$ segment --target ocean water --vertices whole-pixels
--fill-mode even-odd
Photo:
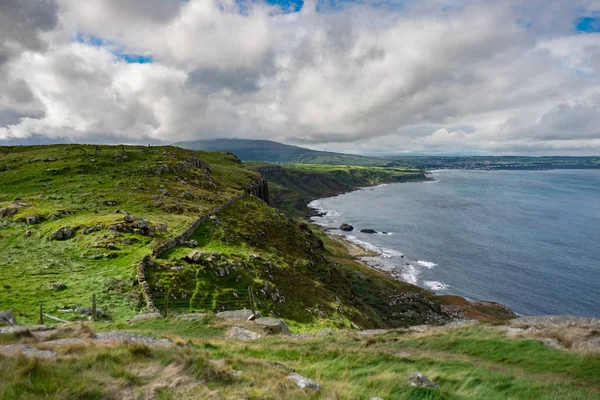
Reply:
[[[346,233],[333,229],[332,233],[345,233],[353,242],[376,252],[377,256],[364,259],[371,265],[389,271],[400,279],[434,290],[441,294],[456,294],[475,300],[499,301],[521,315],[565,314],[600,317],[600,170],[510,171],[479,171],[445,170],[433,172],[433,182],[401,183],[363,189],[331,198],[316,200],[310,205],[326,214],[315,218],[316,223],[335,228],[344,222],[355,226],[354,232]],[[366,228],[389,234],[366,234],[359,231]]]

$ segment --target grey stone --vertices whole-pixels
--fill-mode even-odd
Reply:
[[[0,326],[0,334],[9,333],[21,333],[29,331],[30,332],[40,332],[52,330],[56,330],[56,325],[36,325],[22,326],[18,325],[6,326]]]
[[[26,230],[24,234],[25,237],[29,237],[32,236],[33,232],[30,230]]]
[[[321,389],[321,385],[316,382],[309,379],[295,372],[288,374],[288,379],[292,380],[299,387],[304,389],[305,388],[316,390],[320,390]]]
[[[17,322],[15,317],[13,313],[9,311],[0,311],[0,326],[5,325],[17,325]]]
[[[55,290],[64,290],[68,287],[62,282],[55,282],[51,284],[51,288]]]
[[[271,333],[277,334],[280,333],[287,335],[291,334],[290,330],[284,322],[280,320],[275,318],[266,317],[264,318],[255,319],[255,323]]]
[[[127,214],[123,217],[123,220],[127,223],[132,223],[134,222],[134,218],[131,215]]]
[[[348,224],[344,223],[339,227],[340,230],[345,231],[353,231],[354,229],[354,227]]]
[[[110,342],[115,341],[125,341],[134,342],[147,345],[166,346],[171,346],[175,344],[167,339],[158,339],[153,337],[143,336],[136,334],[128,332],[122,331],[110,331],[108,332],[99,332],[95,334],[95,339],[98,341],[106,341]]]
[[[6,217],[15,215],[17,213],[18,209],[13,207],[8,207],[4,208],[0,208],[0,217]]]
[[[161,232],[167,232],[167,230],[168,230],[166,225],[162,224],[158,224],[157,227],[157,229]]]
[[[225,319],[234,319],[247,320],[249,317],[253,315],[251,310],[247,310],[245,309],[243,310],[224,311],[216,314],[217,317]]]
[[[61,227],[56,231],[51,234],[50,233],[49,240],[66,240],[72,237],[73,233],[74,233],[71,227]]]
[[[139,314],[133,317],[129,322],[131,324],[142,321],[153,320],[160,319],[163,317],[160,313],[156,312],[154,313],[149,313]]]
[[[186,314],[182,314],[178,316],[177,315],[177,319],[189,320],[198,319],[206,317],[206,314],[200,313],[190,313]]]
[[[38,214],[33,214],[32,215],[28,215],[25,219],[27,224],[31,225],[38,224],[41,222],[41,216]]]
[[[262,337],[260,334],[238,326],[233,326],[229,331],[228,336],[231,338],[242,340],[254,340],[259,338]]]
[[[412,387],[427,387],[436,388],[439,386],[434,382],[430,381],[425,375],[419,372],[414,372],[409,375],[409,381]]]
[[[56,352],[47,350],[42,350],[26,345],[5,345],[0,347],[0,354],[6,356],[17,356],[21,354],[28,357],[47,359],[55,358],[59,355]]]
[[[188,261],[196,263],[200,261],[202,259],[203,255],[203,253],[197,250],[192,250],[186,257]]]

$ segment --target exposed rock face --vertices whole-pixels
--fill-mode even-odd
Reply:
[[[280,320],[275,318],[266,317],[255,320],[255,323],[263,328],[270,333],[275,334],[283,333],[282,334],[288,335],[292,334],[290,330],[284,322]]]
[[[253,340],[257,339],[261,337],[261,335],[257,333],[244,328],[238,326],[234,326],[229,330],[228,335],[229,337],[241,340]]]
[[[150,320],[161,319],[162,315],[157,312],[153,312],[155,313],[151,313],[139,314],[135,316],[131,319],[129,323],[131,324],[136,323],[141,321]]]
[[[32,215],[28,215],[25,219],[27,224],[30,225],[39,224],[41,221],[41,216],[38,214],[33,214]]]
[[[354,227],[348,224],[344,223],[339,227],[340,230],[345,231],[353,231],[354,229]]]
[[[419,372],[414,372],[409,375],[409,381],[412,387],[427,387],[436,388],[439,386],[434,382],[430,381],[426,376]]]
[[[68,227],[61,227],[61,228],[49,235],[49,240],[66,240],[72,237],[73,233],[74,233],[72,228]]]
[[[0,311],[0,326],[5,325],[17,325],[17,322],[15,317],[13,313],[9,311]]]
[[[374,234],[378,232],[372,229],[362,229],[361,232],[363,233]]]
[[[321,389],[321,385],[316,382],[309,379],[295,372],[293,372],[288,375],[288,379],[292,380],[298,387],[303,388],[307,388],[315,390],[319,390]]]

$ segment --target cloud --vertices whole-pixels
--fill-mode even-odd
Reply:
[[[266,138],[348,151],[402,151],[537,152],[600,153],[599,104],[600,33],[578,29],[581,19],[596,15],[600,7],[598,0],[550,1],[435,0],[384,2],[305,3],[297,13],[264,3],[227,0],[163,0],[141,1],[93,0],[7,1],[0,3],[0,15],[12,26],[0,24],[3,41],[0,47],[0,140],[52,138],[87,141],[169,142],[218,137]]]

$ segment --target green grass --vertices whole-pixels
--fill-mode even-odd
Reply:
[[[135,267],[143,255],[150,253],[153,244],[181,233],[198,216],[217,207],[229,198],[240,194],[242,188],[258,178],[258,174],[247,170],[231,155],[189,151],[174,147],[106,146],[76,145],[58,145],[54,146],[0,147],[0,208],[13,206],[13,199],[22,206],[15,215],[0,219],[0,309],[12,309],[21,323],[36,322],[38,313],[38,303],[43,302],[46,312],[68,319],[76,315],[59,313],[61,309],[90,307],[92,293],[98,294],[98,307],[103,308],[114,320],[126,320],[141,310],[142,303],[136,286]],[[109,225],[123,222],[124,211],[145,219],[153,225],[165,224],[169,231],[150,237],[132,233],[116,233],[105,228]],[[75,236],[67,241],[47,241],[51,233],[65,225],[77,229]],[[43,219],[40,225],[26,225],[25,216],[39,214]],[[104,229],[88,235],[83,235],[83,228],[104,223]],[[65,283],[66,290],[54,290],[51,285],[57,282]],[[191,165],[197,158],[206,164],[207,168]],[[116,244],[117,250],[106,249],[108,243]],[[104,205],[106,201],[116,201],[116,206]],[[25,237],[25,231],[31,231],[31,236]],[[68,212],[59,214],[52,216],[61,210]]]
[[[222,259],[193,264],[184,259],[191,249],[186,246],[178,246],[166,253],[147,269],[146,275],[158,308],[163,310],[165,295],[169,293],[168,307],[173,313],[249,308],[248,287],[253,287],[256,305],[263,315],[280,317],[301,330],[321,329],[326,326],[347,327],[354,323],[361,327],[405,326],[424,322],[433,315],[442,315],[435,296],[415,286],[400,282],[355,261],[343,246],[318,231],[312,232],[307,225],[289,219],[255,198],[249,197],[234,204],[215,219],[204,223],[191,238],[197,240],[200,251],[207,253],[219,252]],[[396,295],[413,293],[413,301],[391,305]],[[220,274],[225,268],[230,268],[230,274]]]
[[[223,327],[212,326],[211,318],[203,321],[152,321],[129,328],[172,338],[179,345],[166,349],[127,344],[110,348],[71,346],[58,347],[61,360],[36,360],[0,357],[0,398],[119,398],[125,395],[142,396],[152,392],[159,398],[284,399],[369,399],[376,396],[385,399],[600,399],[600,357],[566,352],[548,348],[535,341],[506,339],[493,326],[478,326],[425,335],[397,332],[371,337],[360,337],[348,332],[337,332],[329,336],[297,341],[283,337],[269,337],[249,342],[230,340],[221,336]],[[286,378],[289,368],[321,384],[321,391],[301,390]],[[436,389],[412,388],[406,377],[416,371],[422,372],[440,386]],[[244,371],[238,378],[228,373],[233,370]],[[110,328],[97,322],[96,328]]]

